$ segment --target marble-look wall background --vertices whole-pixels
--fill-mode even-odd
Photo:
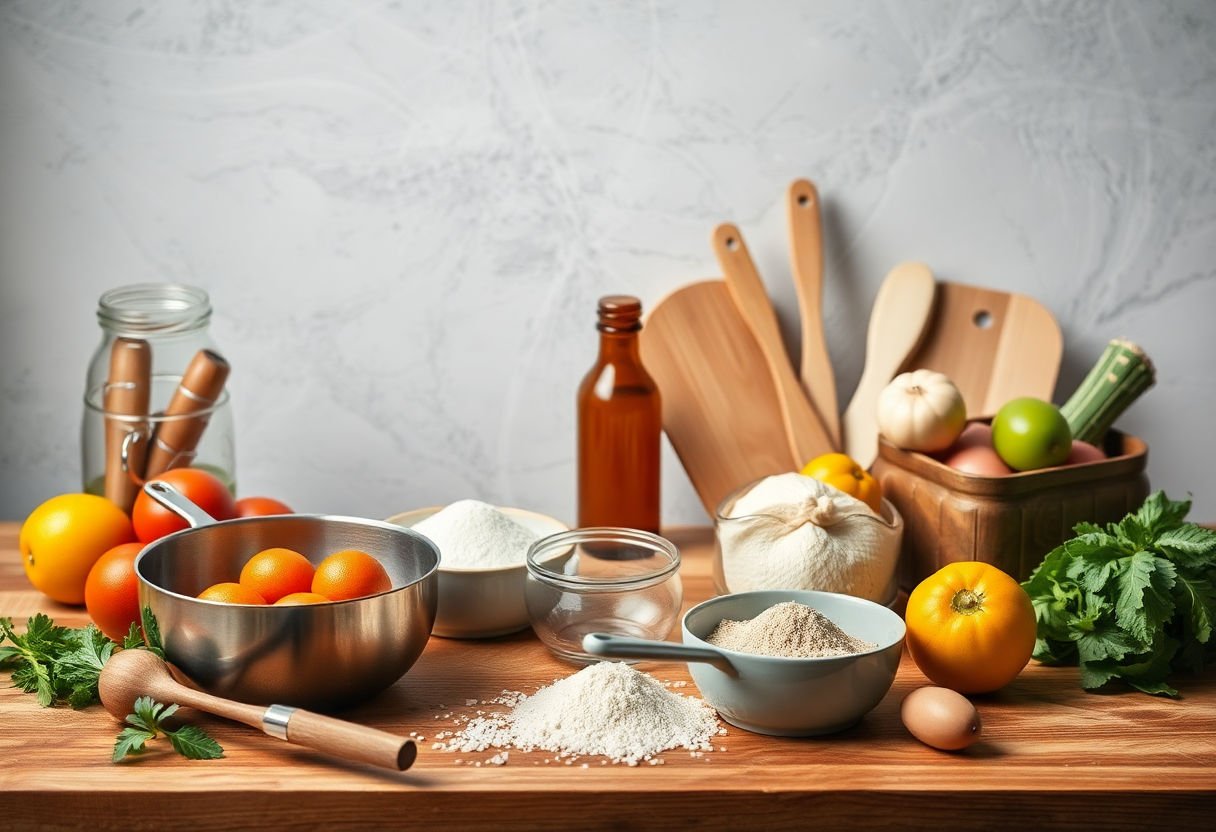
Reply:
[[[707,236],[721,219],[742,225],[796,347],[795,303],[786,259],[781,194],[795,176],[818,181],[827,210],[827,327],[843,402],[861,374],[869,306],[885,272],[900,259],[924,259],[943,278],[1034,294],[1056,314],[1065,331],[1066,357],[1056,397],[1063,400],[1113,335],[1139,340],[1159,366],[1158,386],[1121,421],[1151,444],[1150,478],[1173,493],[1194,492],[1199,516],[1216,521],[1216,460],[1211,425],[1216,403],[1216,4],[1209,2],[866,2],[309,2],[4,0],[0,19],[0,517],[18,519],[46,496],[79,487],[78,432],[85,367],[99,335],[92,312],[103,289],[137,281],[181,281],[206,287],[215,303],[214,336],[232,360],[241,491],[277,495],[303,510],[379,515],[471,495],[574,519],[573,389],[595,355],[594,300],[604,292],[634,292],[650,304],[683,283],[717,273]],[[673,454],[667,453],[663,494],[668,523],[706,520]]]

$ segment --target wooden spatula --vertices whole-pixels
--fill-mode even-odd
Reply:
[[[820,203],[816,187],[810,180],[798,179],[789,186],[786,196],[790,246],[790,256],[801,321],[801,355],[799,374],[802,386],[835,447],[841,447],[841,429],[835,378],[829,355],[823,324],[822,301],[824,265]]]
[[[783,344],[777,317],[739,229],[731,223],[719,225],[711,237],[714,251],[723,270],[730,295],[759,346],[777,392],[789,445],[798,468],[815,457],[835,449],[832,439],[799,384]]]
[[[714,279],[685,286],[660,301],[648,314],[639,338],[643,363],[660,388],[664,428],[707,512],[712,517],[723,498],[741,486],[768,475],[796,470],[786,439],[780,403],[759,347],[736,309],[724,283]]]
[[[944,373],[952,379],[964,397],[969,418],[991,416],[1012,398],[1030,395],[1050,402],[1058,375],[1063,346],[1060,328],[1051,313],[1032,297],[942,281],[938,286],[938,296],[929,331],[924,341],[908,361],[908,369],[926,368]]]
[[[844,414],[843,427],[845,452],[865,468],[869,467],[877,455],[878,433],[876,410],[879,394],[916,350],[926,333],[934,306],[935,281],[928,267],[921,263],[903,263],[893,269],[880,287],[872,309],[867,336],[865,365],[857,388]]]

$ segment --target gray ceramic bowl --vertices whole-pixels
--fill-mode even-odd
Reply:
[[[159,627],[167,660],[178,678],[208,693],[257,705],[273,703],[329,709],[352,705],[372,697],[397,681],[415,662],[428,641],[436,614],[438,551],[426,537],[391,524],[355,518],[308,515],[285,515],[216,522],[164,483],[149,483],[144,490],[198,527],[171,534],[145,547],[135,561],[141,607],[150,607]],[[354,600],[297,606],[258,606],[218,603],[193,597],[211,584],[234,580],[246,560],[258,551],[279,545],[304,553],[314,564],[336,551],[355,547],[376,556],[389,574],[393,587],[386,592]]]
[[[804,590],[767,590],[719,596],[691,608],[682,619],[683,645],[613,638],[597,634],[583,642],[587,650],[606,657],[689,659],[689,670],[704,699],[730,724],[755,733],[779,736],[809,736],[833,733],[854,725],[883,699],[893,682],[899,664],[905,632],[904,620],[888,608],[867,600],[841,594]],[[877,645],[872,651],[840,657],[810,658],[770,657],[722,649],[704,641],[722,619],[749,620],[774,605],[792,600],[820,611],[849,634]]]

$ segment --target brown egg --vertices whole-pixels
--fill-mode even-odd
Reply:
[[[1010,475],[1014,472],[1000,457],[990,445],[972,445],[964,448],[952,454],[943,461],[946,465],[968,474],[987,477],[996,477]]]
[[[918,689],[906,696],[901,705],[901,719],[911,734],[925,744],[941,750],[954,751],[966,748],[978,739],[981,733],[981,722],[978,712],[968,699],[955,691],[940,687],[926,686]]]

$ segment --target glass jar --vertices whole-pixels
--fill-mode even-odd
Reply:
[[[131,426],[132,440],[148,442],[163,423],[185,419],[207,419],[207,425],[192,453],[182,455],[174,464],[203,468],[216,475],[235,493],[236,481],[234,430],[228,393],[225,389],[212,405],[185,416],[167,416],[163,414],[193,357],[201,350],[217,351],[208,329],[212,310],[208,294],[200,288],[173,284],[137,284],[110,289],[100,297],[96,315],[103,334],[87,370],[81,436],[82,484],[86,493],[105,494],[106,421]],[[151,353],[150,416],[107,413],[104,402],[110,368],[111,353],[118,338],[139,339],[148,343]],[[143,482],[138,473],[127,473],[136,484]]]
[[[667,539],[641,530],[605,527],[577,529],[548,536],[531,545],[527,557],[526,601],[532,626],[540,640],[559,658],[582,664],[601,660],[583,650],[582,641],[585,635],[596,632],[649,639],[666,639],[677,622],[682,602],[682,584],[679,574],[680,557],[678,549]]]

